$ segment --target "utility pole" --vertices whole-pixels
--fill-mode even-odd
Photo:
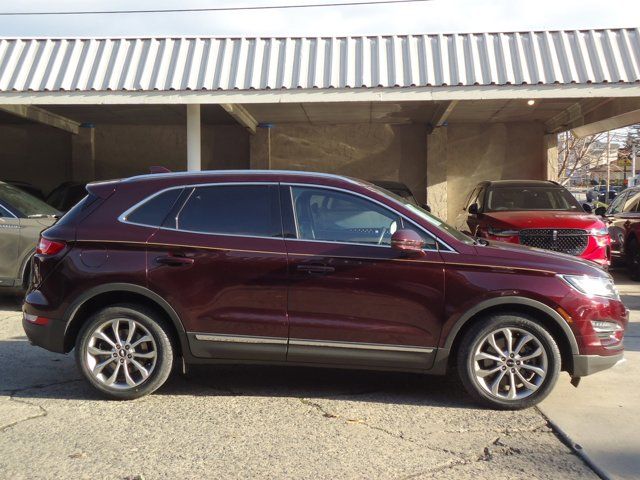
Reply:
[[[631,169],[632,169],[631,173],[631,177],[635,182],[636,168],[636,146],[635,139],[633,139],[632,142],[631,164]]]
[[[609,200],[610,178],[610,131],[607,131],[607,150],[606,154],[607,162],[607,179],[605,197],[605,203],[608,203]]]

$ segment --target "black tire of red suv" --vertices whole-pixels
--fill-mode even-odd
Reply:
[[[527,408],[535,405],[544,399],[552,390],[559,375],[561,364],[561,356],[557,345],[550,333],[540,324],[531,317],[520,313],[501,313],[490,315],[479,320],[465,333],[458,350],[457,361],[458,371],[462,384],[476,402],[487,407],[504,410],[515,410]],[[478,377],[476,373],[476,354],[489,334],[508,328],[521,335],[520,339],[524,338],[525,333],[533,337],[529,344],[525,344],[522,348],[541,348],[545,356],[546,372],[535,391],[522,398],[509,399],[501,398],[491,393]],[[519,359],[517,354],[511,363],[494,362],[488,370],[495,368],[499,369],[496,376],[503,372],[508,374],[516,369],[525,375],[529,374],[531,370],[520,369],[515,363]],[[505,353],[505,361],[509,361],[508,349],[503,349]],[[515,380],[520,383],[518,373],[514,373]],[[510,378],[505,376],[507,383]],[[489,352],[494,353],[490,347]]]
[[[145,396],[155,391],[165,383],[172,371],[174,360],[174,348],[172,344],[170,331],[163,320],[152,310],[140,305],[123,304],[104,308],[91,316],[82,327],[76,340],[75,349],[76,362],[83,375],[94,388],[104,395],[113,399],[122,400],[131,400]],[[136,385],[116,388],[108,385],[92,373],[92,369],[89,363],[89,344],[96,341],[91,339],[97,328],[118,320],[124,322],[134,321],[136,325],[134,332],[136,336],[129,346],[125,344],[126,339],[122,337],[122,345],[117,344],[109,350],[115,362],[124,362],[119,366],[126,368],[130,365],[129,361],[139,360],[139,364],[150,360],[137,357],[135,351],[138,346],[132,346],[135,342],[145,336],[151,337],[152,341],[142,342],[141,346],[152,345],[152,348],[146,347],[145,351],[138,353],[141,357],[155,351],[155,364],[146,378],[140,375],[141,371],[132,365],[127,371],[139,375],[140,383]],[[111,357],[104,355],[97,358],[105,362]],[[103,342],[101,351],[110,347],[109,343]],[[117,374],[116,378],[123,378],[124,369],[121,374]],[[110,336],[109,340],[114,341],[114,337]],[[121,357],[119,352],[125,352]],[[117,350],[115,346],[122,347]]]
[[[626,255],[626,261],[627,271],[629,276],[632,280],[639,281],[640,279],[640,249],[637,240],[633,238],[629,240],[627,245],[625,249]]]

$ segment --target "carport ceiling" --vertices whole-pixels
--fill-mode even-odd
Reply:
[[[546,122],[565,112],[572,106],[581,105],[583,114],[593,108],[592,102],[602,105],[603,99],[539,99],[529,106],[526,100],[469,100],[452,103],[428,101],[400,102],[350,102],[247,104],[243,106],[258,123],[269,124],[291,123],[316,125],[350,123],[388,123],[395,124],[424,123],[435,124],[439,122],[459,123],[535,121]],[[176,125],[186,124],[186,105],[45,105],[44,109],[82,123],[103,124]],[[220,105],[204,103],[201,107],[202,123],[207,124],[237,124],[235,120]],[[0,124],[24,123],[25,120],[0,112]],[[440,116],[447,109],[446,119]]]
[[[343,102],[339,103],[308,103],[260,104],[244,105],[259,123],[300,123],[323,124],[350,123],[433,123],[435,113],[446,107],[446,102]],[[545,122],[564,111],[572,105],[576,104],[576,99],[538,99],[532,106],[528,105],[526,100],[493,100],[459,101],[451,110],[446,120],[450,123],[493,122],[535,121]]]

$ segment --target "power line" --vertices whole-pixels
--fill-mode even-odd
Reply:
[[[373,5],[428,2],[434,0],[370,0],[372,1],[348,2],[318,3],[314,4],[280,5],[252,6],[228,7],[194,8],[182,9],[164,9],[118,10],[90,11],[62,11],[40,12],[0,12],[0,16],[28,16],[51,15],[92,15],[115,14],[134,14],[157,13],[209,12],[232,11],[267,10],[284,9],[318,8],[321,7],[335,7],[352,6]]]

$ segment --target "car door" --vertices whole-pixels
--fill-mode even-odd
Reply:
[[[191,351],[195,357],[285,361],[288,331],[286,312],[287,260],[283,237],[277,183],[218,184],[185,188],[164,223],[148,240],[148,284],[177,310],[187,332]]]
[[[16,279],[20,276],[19,272],[20,266],[19,250],[20,240],[20,220],[0,204],[0,286],[14,286]]]
[[[425,232],[419,232],[431,242],[422,258],[404,257],[390,246],[390,236],[396,228],[420,229],[405,218],[385,206],[358,194],[328,187],[301,185],[287,185],[282,188],[283,216],[289,262],[290,285],[288,294],[289,342],[287,360],[292,362],[406,368],[425,370],[432,366],[443,313],[444,274],[443,263],[433,238]]]
[[[617,198],[612,203],[606,213],[609,232],[612,242],[612,250],[622,252],[624,249],[624,242],[631,228],[632,224],[638,220],[637,205],[640,198],[640,192],[634,191],[625,191]]]

